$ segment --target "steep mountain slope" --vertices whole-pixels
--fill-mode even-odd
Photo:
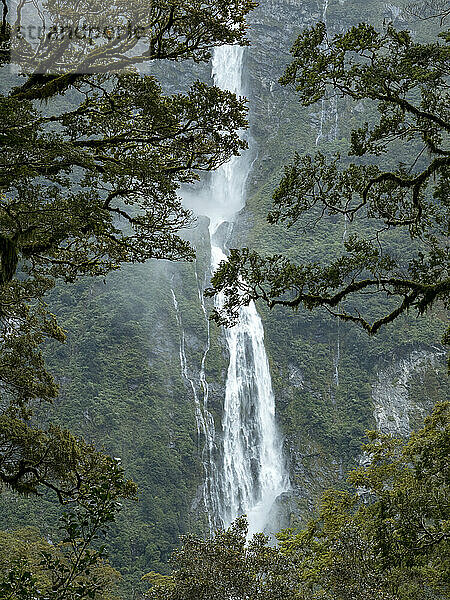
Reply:
[[[140,502],[125,508],[108,541],[112,564],[125,576],[127,598],[138,592],[141,575],[151,570],[166,571],[168,558],[181,532],[208,530],[203,497],[204,473],[202,458],[205,436],[197,430],[194,393],[202,396],[201,363],[206,351],[205,374],[209,389],[209,406],[218,434],[216,451],[220,452],[220,430],[228,358],[222,331],[206,321],[204,309],[210,310],[212,302],[200,299],[209,279],[210,250],[206,219],[200,218],[196,228],[186,233],[197,248],[196,264],[155,263],[128,267],[101,281],[85,281],[56,289],[49,303],[68,334],[66,346],[48,346],[47,356],[62,390],[54,407],[43,407],[38,418],[62,423],[118,458],[140,487]],[[284,448],[290,467],[292,493],[280,499],[279,527],[310,515],[323,488],[343,483],[345,471],[359,460],[365,430],[374,427],[405,436],[446,392],[443,350],[439,343],[444,316],[437,313],[425,319],[403,318],[371,340],[355,327],[339,324],[324,313],[272,311],[261,306],[267,351],[270,358],[279,425],[285,439]],[[348,131],[363,119],[370,118],[373,106],[351,105],[340,99],[303,110],[294,94],[277,83],[289,58],[289,49],[299,31],[320,19],[325,20],[334,33],[364,19],[380,25],[385,18],[396,18],[396,24],[407,26],[397,8],[380,1],[344,0],[262,0],[251,18],[250,36],[252,44],[245,56],[251,137],[255,157],[248,184],[247,204],[235,224],[231,246],[249,245],[266,252],[283,252],[292,257],[326,259],[338,251],[351,228],[343,221],[324,222],[312,230],[288,231],[267,224],[265,217],[272,194],[293,151],[312,152],[316,147],[325,153],[346,152]],[[50,538],[57,524],[58,508],[49,500],[18,500],[10,495],[2,495],[0,528],[34,523]],[[171,71],[166,86],[171,92],[184,85],[192,74],[178,68]],[[397,237],[391,241],[404,251],[408,242]]]

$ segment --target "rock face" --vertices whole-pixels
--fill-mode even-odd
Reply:
[[[378,371],[375,380],[372,385],[372,395],[374,406],[374,417],[377,430],[385,434],[389,434],[400,437],[405,437],[409,435],[414,425],[421,421],[430,410],[433,402],[425,402],[411,394],[411,380],[414,376],[421,378],[422,382],[424,373],[429,369],[436,369],[443,358],[442,352],[436,351],[417,350],[412,352],[404,358],[396,361]]]
[[[442,350],[434,345],[440,336],[439,325],[428,335],[423,335],[430,324],[403,321],[379,334],[375,341],[350,326],[339,325],[323,315],[310,315],[300,310],[296,315],[280,310],[271,313],[260,306],[265,324],[267,349],[271,359],[279,422],[285,437],[285,450],[290,464],[293,495],[298,503],[283,503],[293,518],[303,519],[312,510],[322,490],[339,482],[356,462],[365,431],[376,427],[385,432],[406,437],[421,421],[436,400],[446,398]],[[273,191],[294,151],[304,153],[344,151],[350,123],[364,122],[367,107],[362,103],[353,105],[338,98],[306,108],[300,107],[293,91],[282,87],[278,81],[290,59],[289,49],[300,31],[320,20],[325,22],[331,34],[340,32],[361,21],[368,21],[379,27],[386,18],[403,27],[408,26],[399,7],[375,1],[368,3],[357,0],[263,0],[251,16],[249,34],[251,41],[246,60],[250,106],[249,119],[252,138],[257,154],[249,179],[247,204],[235,226],[232,246],[251,246],[263,253],[283,252],[300,260],[326,260],[327,246],[338,248],[336,240],[343,240],[352,232],[347,223],[329,222],[312,235],[305,231],[287,233],[266,225],[265,218]]]

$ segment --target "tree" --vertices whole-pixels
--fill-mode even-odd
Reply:
[[[226,297],[224,310],[215,316],[219,322],[234,321],[241,305],[253,299],[262,299],[271,307],[282,305],[295,309],[301,305],[309,309],[322,307],[341,320],[355,322],[371,335],[412,308],[422,315],[436,303],[448,306],[450,287],[446,241],[449,203],[450,152],[446,147],[450,130],[448,92],[449,36],[442,32],[435,42],[420,43],[407,31],[398,31],[389,23],[381,33],[365,22],[329,40],[325,25],[321,23],[301,33],[291,50],[294,58],[280,81],[295,88],[303,105],[308,106],[332,95],[377,106],[377,120],[352,132],[349,155],[358,158],[351,163],[338,155],[330,158],[319,152],[314,156],[296,154],[273,196],[274,204],[267,220],[273,224],[285,224],[289,227],[316,220],[343,218],[356,230],[346,241],[344,253],[328,264],[310,263],[297,264],[282,255],[263,256],[247,248],[231,251],[228,262],[222,264],[214,276],[212,294],[222,291]],[[376,315],[365,312],[361,298],[368,294],[383,296],[390,302],[387,312],[382,302]],[[397,252],[388,245],[393,234],[400,236],[405,251]]]
[[[447,17],[450,15],[450,8],[446,0],[424,0],[421,2],[408,2],[405,8],[406,13],[421,20],[425,20],[439,18],[442,25]]]
[[[42,495],[43,489],[55,494],[62,508],[58,531],[51,544],[34,532],[0,532],[5,548],[13,547],[7,555],[0,555],[0,590],[4,598],[14,600],[21,598],[29,600],[41,596],[51,600],[75,600],[81,598],[104,600],[111,598],[110,593],[120,575],[107,564],[104,543],[107,526],[115,521],[124,500],[136,498],[136,485],[124,477],[124,470],[118,461],[107,456],[65,430],[52,425],[45,431],[33,426],[19,415],[13,416],[11,409],[0,415],[0,450],[1,486],[23,495]]]
[[[14,490],[23,494],[38,493],[39,489],[46,488],[56,493],[64,510],[60,516],[59,535],[50,542],[42,539],[35,531],[0,532],[0,538],[9,549],[7,556],[0,554],[0,589],[5,599],[31,599],[42,596],[50,600],[72,600],[87,598],[106,600],[120,575],[108,565],[103,543],[107,526],[115,521],[123,500],[135,497],[137,488],[134,483],[124,478],[124,471],[118,461],[99,452],[68,432],[53,426],[46,432],[32,428],[20,420],[6,419],[3,414],[0,418],[0,446],[2,453],[3,480]]]
[[[50,599],[59,600],[101,596],[93,573],[105,555],[95,544],[120,508],[120,499],[133,496],[134,486],[124,478],[121,466],[64,430],[51,425],[44,430],[31,415],[40,402],[54,399],[59,391],[43,360],[41,349],[47,338],[64,342],[65,335],[43,301],[56,282],[69,283],[82,276],[102,276],[126,263],[143,262],[151,258],[193,260],[193,249],[177,233],[192,222],[191,214],[182,207],[177,191],[181,184],[197,180],[200,172],[212,170],[246,147],[238,132],[247,125],[245,101],[215,87],[196,82],[184,93],[166,95],[155,76],[139,74],[134,65],[156,61],[208,61],[212,47],[224,44],[245,44],[245,17],[255,4],[249,0],[169,0],[156,3],[145,0],[77,3],[51,0],[37,14],[40,19],[50,19],[37,39],[32,39],[31,29],[22,30],[24,4],[19,4],[15,22],[7,23],[8,5],[3,1],[0,64],[14,63],[23,69],[26,79],[5,76],[0,103],[0,394],[0,482],[19,494],[39,494],[50,489],[67,509],[62,522],[65,533],[57,552],[44,555],[44,569],[52,573]],[[3,584],[24,597],[33,596],[37,578],[20,567],[7,573]]]
[[[213,538],[205,540],[190,536],[183,537],[181,548],[175,552],[171,560],[173,567],[172,576],[164,577],[155,573],[148,574],[145,579],[151,583],[152,587],[146,596],[149,600],[258,600],[293,600],[297,598],[295,582],[292,577],[294,573],[289,560],[283,557],[277,548],[268,546],[268,538],[260,533],[256,535],[246,544],[247,526],[246,519],[243,517],[236,520],[228,530],[216,532]]]
[[[196,180],[200,171],[214,169],[246,146],[237,133],[245,124],[245,103],[228,92],[197,82],[185,94],[165,95],[155,77],[120,71],[116,62],[125,48],[121,37],[96,39],[93,48],[88,39],[64,36],[53,44],[34,49],[36,69],[23,85],[9,88],[0,98],[0,183],[2,191],[0,206],[0,316],[3,328],[3,355],[9,358],[0,373],[7,399],[53,398],[57,392],[42,364],[38,348],[46,336],[62,340],[63,335],[39,301],[59,278],[68,283],[83,275],[102,276],[126,262],[143,262],[150,258],[193,259],[193,250],[176,233],[191,222],[191,216],[182,206],[176,192],[180,184]],[[127,58],[127,64],[164,59],[206,61],[213,46],[225,43],[245,43],[245,16],[254,4],[246,0],[231,3],[213,0],[203,3],[193,1],[153,3],[124,1],[102,12],[102,21],[127,19],[153,32],[143,41],[137,34],[126,38],[128,52],[138,48],[140,53]],[[63,3],[48,3],[47,12],[58,23],[68,18],[72,28],[98,14],[98,2],[76,7]],[[14,42],[17,26],[8,26],[4,9],[2,30],[5,47]],[[20,60],[23,55],[5,53],[5,60]],[[26,347],[25,355],[18,357],[13,345]],[[54,51],[61,61],[56,65],[48,57]],[[93,67],[83,71],[82,57]],[[32,373],[25,386],[23,373]],[[47,64],[58,72],[54,73],[44,69]],[[28,47],[26,39],[19,38],[19,43]]]
[[[48,0],[44,10],[35,9],[30,15],[30,8],[20,3],[7,23],[8,7],[4,0],[3,21],[1,31],[5,49],[4,55],[7,61],[11,59],[24,67],[24,71],[32,74],[18,92],[19,97],[36,98],[48,97],[65,90],[84,74],[117,73],[154,60],[184,60],[191,58],[195,61],[205,61],[209,59],[212,47],[224,44],[245,43],[246,15],[256,4],[251,0],[160,0],[157,4],[146,0],[119,0],[112,5],[99,0],[84,0],[75,5],[67,0]]]
[[[77,5],[75,10],[72,3],[48,3],[47,12],[58,25],[68,18],[72,28],[102,12],[102,22],[126,18],[148,28],[146,40],[134,34],[124,40],[119,36],[97,40],[65,36],[48,46],[45,35],[36,49],[21,37],[16,48],[15,26],[8,25],[3,11],[2,37],[5,60],[27,61],[32,53],[35,70],[20,87],[14,80],[0,98],[0,182],[2,193],[0,200],[0,377],[3,408],[22,418],[29,419],[33,402],[55,398],[58,390],[41,357],[41,345],[48,338],[64,341],[64,334],[44,304],[44,297],[57,281],[71,282],[81,276],[103,276],[127,262],[143,262],[151,258],[193,260],[193,249],[177,233],[192,222],[191,215],[182,206],[176,190],[183,183],[195,181],[201,171],[213,169],[245,147],[237,132],[246,125],[245,102],[228,92],[197,82],[184,94],[166,95],[155,77],[120,71],[117,61],[127,49],[127,65],[161,59],[206,61],[213,46],[225,43],[245,43],[245,16],[253,6],[251,1],[221,2],[171,1],[158,3],[120,2],[109,8],[96,2]]]
[[[450,404],[438,403],[422,429],[412,435],[407,442],[374,432],[370,433],[370,443],[364,447],[367,464],[350,473],[348,480],[354,486],[355,492],[328,491],[322,498],[318,517],[309,522],[306,528],[298,534],[286,532],[281,536],[281,549],[296,565],[302,597],[341,600],[376,598],[387,600],[439,599],[448,597],[449,545],[449,510],[450,474],[447,460],[450,441]]]
[[[420,430],[404,440],[369,431],[369,443],[364,446],[364,464],[349,474],[350,491],[329,490],[322,497],[317,515],[301,531],[285,530],[277,536],[280,542],[278,547],[268,546],[266,537],[259,533],[246,542],[247,527],[245,518],[239,518],[227,531],[218,531],[209,541],[186,535],[172,558],[172,574],[168,576],[151,573],[144,577],[152,586],[146,597],[150,600],[260,600],[264,599],[321,600],[365,600],[375,598],[382,600],[444,600],[449,594],[450,543],[449,514],[450,472],[448,461],[450,446],[450,403],[438,403]]]

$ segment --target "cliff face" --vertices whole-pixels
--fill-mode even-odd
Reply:
[[[426,377],[439,376],[441,362],[444,355],[439,349],[429,350],[422,349],[413,351],[402,359],[394,360],[387,364],[381,365],[373,379],[372,388],[372,396],[376,429],[386,434],[403,437],[408,436],[414,428],[418,427],[434,404],[432,397],[418,394],[414,386],[424,387],[427,395],[431,393],[430,384]]]
[[[188,234],[197,248],[197,262],[189,265],[158,263],[129,267],[110,276],[105,283],[88,281],[56,290],[50,305],[68,332],[67,345],[48,347],[47,355],[61,386],[60,400],[40,418],[59,421],[121,459],[128,472],[140,486],[140,503],[125,509],[110,539],[111,562],[124,574],[130,588],[138,586],[141,575],[151,570],[165,571],[169,555],[182,532],[207,530],[203,499],[205,438],[196,420],[196,397],[202,395],[202,363],[206,350],[205,375],[209,390],[209,407],[219,439],[228,359],[221,330],[204,318],[212,303],[201,299],[209,277],[209,239],[206,221],[202,218]],[[445,398],[445,381],[438,315],[425,320],[402,319],[372,339],[354,327],[339,324],[324,313],[273,311],[260,305],[277,404],[277,416],[289,465],[293,491],[279,500],[280,527],[295,519],[307,519],[323,489],[343,482],[346,470],[357,464],[365,430],[377,427],[385,432],[406,436],[436,401]],[[381,1],[345,0],[262,0],[251,18],[250,36],[252,44],[245,57],[251,135],[255,158],[249,179],[247,205],[235,223],[232,246],[248,245],[266,253],[283,252],[292,258],[326,260],[340,249],[345,227],[344,222],[322,223],[313,231],[287,231],[268,225],[265,218],[274,188],[294,150],[301,152],[345,152],[347,130],[364,118],[365,106],[352,106],[341,100],[303,109],[292,91],[278,85],[295,37],[304,27],[323,19],[335,33],[363,19],[380,24],[387,15],[400,21],[403,13]],[[6,505],[0,525],[5,528],[17,522],[37,524],[47,533],[56,525],[54,505],[28,501]],[[185,65],[172,68],[165,83],[170,92],[184,87],[193,75]]]

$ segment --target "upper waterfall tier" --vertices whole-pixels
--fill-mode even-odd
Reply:
[[[193,188],[183,190],[183,204],[197,215],[207,216],[210,220],[210,231],[212,236],[221,223],[233,221],[236,215],[245,205],[245,185],[249,170],[249,152],[244,152],[242,156],[234,156],[225,164],[211,174],[209,182],[203,189]],[[243,96],[243,80],[242,76],[244,47],[236,46],[223,46],[215,49],[212,61],[212,74],[215,84],[222,89],[230,91],[239,96]]]

